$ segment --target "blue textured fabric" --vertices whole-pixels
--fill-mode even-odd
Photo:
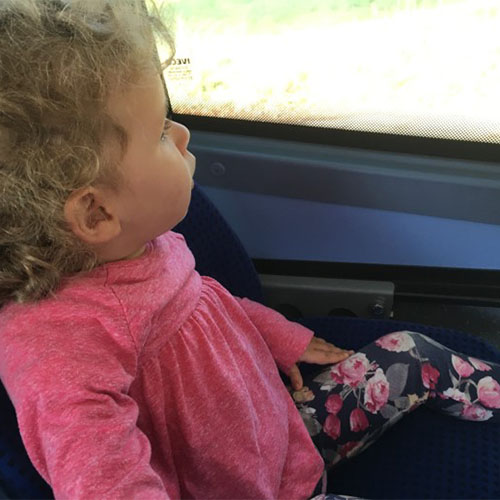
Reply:
[[[4,387],[0,383],[0,485],[9,498],[26,499],[52,498],[52,490],[39,475],[32,465],[27,455],[18,430],[14,409],[5,391]]]
[[[207,275],[217,280],[235,296],[249,298],[259,302],[263,302],[261,286],[255,269],[251,260],[239,239],[214,205],[197,185],[195,185],[188,214],[182,222],[173,230],[182,233],[196,260],[196,269],[202,275]]]
[[[419,409],[399,423],[363,454],[335,470],[329,479],[329,490],[336,493],[371,498],[500,498],[499,472],[500,468],[500,429],[496,426],[459,421],[433,413],[425,409]],[[239,240],[200,188],[195,187],[189,212],[185,220],[174,230],[183,233],[197,261],[197,270],[218,280],[235,295],[249,297],[262,303],[262,293],[258,277],[251,261]],[[488,360],[499,361],[500,353],[485,342],[464,333],[428,326],[390,321],[329,317],[304,319],[300,322],[339,345],[355,349],[386,333],[403,329],[419,331],[454,349]],[[0,386],[0,485],[11,498],[51,498],[51,490],[33,468],[24,449],[17,427],[13,408],[4,390]],[[306,370],[309,365],[302,365],[302,370]]]

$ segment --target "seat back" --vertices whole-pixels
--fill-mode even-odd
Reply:
[[[28,457],[20,436],[14,409],[4,387],[0,383],[0,487],[9,498],[18,499],[40,499],[53,498],[52,490],[36,471]]]
[[[239,239],[214,205],[203,192],[199,186],[195,185],[192,194],[191,202],[187,216],[174,230],[183,234],[189,247],[195,256],[196,262],[196,268],[201,275],[207,275],[217,280],[234,295],[240,297],[246,297],[259,302],[263,302],[261,285],[256,271],[251,260]]]

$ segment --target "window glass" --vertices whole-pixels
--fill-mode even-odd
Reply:
[[[303,125],[316,127],[496,143],[500,143],[500,3],[493,0],[178,0],[173,2],[176,28],[176,57],[165,74],[174,113]]]

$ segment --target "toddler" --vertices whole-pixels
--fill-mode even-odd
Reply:
[[[188,151],[189,131],[166,117],[167,102],[155,53],[155,33],[171,44],[169,33],[156,15],[148,14],[139,0],[13,0],[0,3],[0,376],[15,407],[20,431],[31,461],[59,498],[165,499],[170,498],[309,498],[318,486],[326,465],[332,465],[369,445],[384,428],[421,403],[432,404],[463,418],[498,421],[500,404],[499,366],[454,353],[418,333],[402,332],[385,336],[356,354],[316,338],[311,331],[248,299],[234,297],[212,278],[200,276],[182,236],[171,231],[185,216],[190,200],[196,158]],[[304,387],[297,361],[330,365]],[[280,378],[278,367],[291,377],[293,399]]]

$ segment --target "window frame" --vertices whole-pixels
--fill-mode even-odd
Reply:
[[[500,163],[500,144],[401,135],[306,126],[281,123],[273,123],[236,119],[219,118],[175,113],[175,106],[171,115],[173,120],[181,122],[191,130],[274,139],[293,142],[298,141],[309,144],[316,144],[360,149],[365,150],[419,155],[462,160],[469,160],[477,162]]]

